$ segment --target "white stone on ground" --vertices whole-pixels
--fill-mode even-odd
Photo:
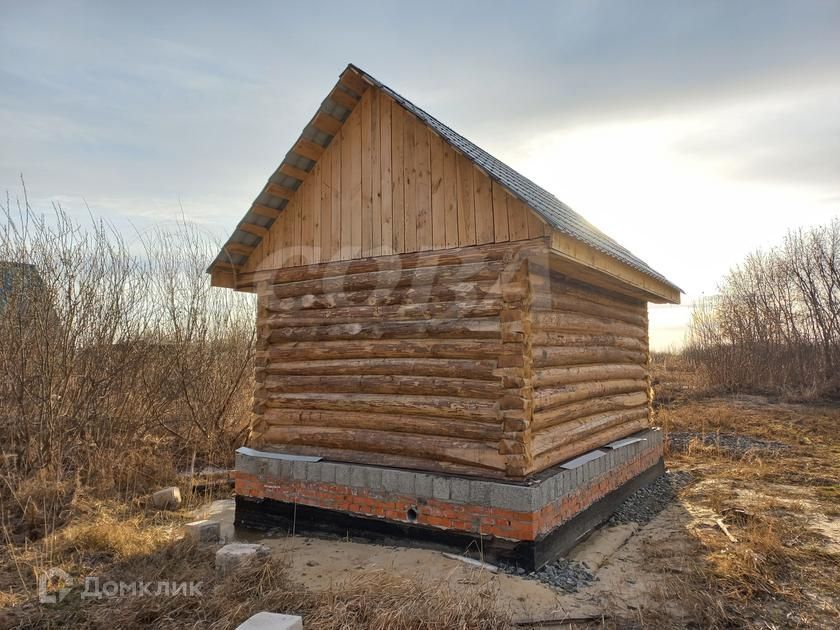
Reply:
[[[260,612],[250,618],[238,626],[236,630],[303,630],[302,618],[299,616],[288,615],[268,612]]]
[[[153,506],[159,509],[177,509],[181,504],[181,496],[179,488],[176,486],[172,486],[158,491],[152,494],[151,498],[151,502]]]
[[[260,558],[264,558],[269,556],[270,550],[267,546],[259,544],[237,543],[231,543],[224,546],[216,552],[215,566],[217,573],[222,576],[228,575],[245,563]]]
[[[214,543],[218,541],[220,537],[220,522],[206,519],[192,522],[185,525],[184,528],[185,536],[197,542],[203,542]]]

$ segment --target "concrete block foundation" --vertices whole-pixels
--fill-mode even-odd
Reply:
[[[664,473],[662,435],[658,429],[648,429],[521,481],[484,480],[462,476],[335,462],[241,449],[236,454],[236,526],[263,529],[283,527],[302,533],[328,533],[394,544],[419,544],[463,553],[466,549],[482,549],[485,560],[513,562],[529,571],[537,568],[571,548],[580,537],[607,519],[629,494]]]

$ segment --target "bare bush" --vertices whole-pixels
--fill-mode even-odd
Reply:
[[[770,393],[792,393],[814,397],[840,395],[840,376],[837,369],[840,364],[840,218],[825,226],[789,232],[782,245],[767,252],[755,252],[724,278],[718,298],[699,302],[693,313],[685,355],[697,365],[710,385],[733,391],[750,391]]]
[[[35,513],[48,522],[58,511],[35,503],[22,481],[45,475],[62,488],[60,504],[66,504],[67,486],[89,486],[130,495],[195,464],[229,465],[234,447],[247,437],[254,343],[253,300],[239,294],[210,287],[205,268],[217,246],[196,228],[185,223],[140,234],[130,246],[110,225],[95,221],[80,225],[57,205],[47,217],[36,214],[25,199],[0,205],[0,421],[0,443],[2,447],[3,504],[18,516]]]

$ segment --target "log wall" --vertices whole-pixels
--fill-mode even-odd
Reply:
[[[548,242],[541,239],[275,270],[258,284],[258,343],[255,402],[259,446],[285,452],[320,455],[334,460],[496,477],[524,477],[648,426],[650,407],[646,304],[550,271]]]
[[[526,475],[526,398],[522,373],[526,345],[522,322],[529,295],[527,261],[536,246],[544,248],[544,240],[537,241],[413,254],[276,271],[273,278],[258,285],[258,344],[255,410],[260,418],[257,428],[263,445],[287,452],[320,455],[338,460],[503,477]]]
[[[649,374],[648,323],[646,302],[598,288],[554,271],[543,270],[532,275],[533,301],[530,317],[529,355],[532,362],[532,385],[533,407],[531,422],[533,470],[541,470],[631,434],[649,425],[652,398]]]

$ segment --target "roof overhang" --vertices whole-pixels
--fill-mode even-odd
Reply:
[[[660,281],[611,257],[580,241],[555,230],[549,238],[550,265],[553,270],[605,289],[650,302],[676,304],[680,302],[681,289],[669,283]]]

